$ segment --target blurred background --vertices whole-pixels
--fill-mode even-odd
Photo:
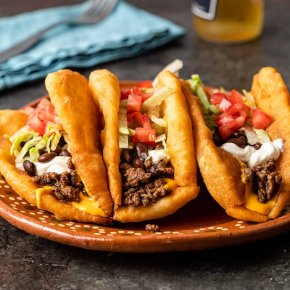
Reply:
[[[290,43],[289,30],[290,19],[287,12],[290,7],[290,2],[286,0],[265,1],[265,19],[263,32],[261,37],[250,42],[231,45],[222,45],[207,42],[197,37],[193,29],[191,8],[192,0],[177,1],[173,0],[127,0],[128,3],[169,20],[185,29],[185,35],[140,55],[127,59],[113,61],[86,69],[76,69],[87,77],[92,70],[105,67],[114,72],[120,80],[151,79],[166,65],[177,58],[184,60],[184,67],[180,77],[189,78],[192,73],[200,74],[204,82],[212,86],[223,86],[229,89],[234,88],[238,90],[250,89],[252,77],[264,66],[274,66],[282,75],[286,83],[290,83],[290,76],[288,72],[288,64]],[[0,92],[0,108],[18,108],[36,98],[46,94],[43,81],[37,81],[32,84],[28,83],[9,89]],[[75,4],[83,2],[76,0],[54,0],[46,1],[24,0],[20,1],[14,0],[0,0],[0,17],[7,17],[44,8]],[[16,97],[18,102],[13,102]]]

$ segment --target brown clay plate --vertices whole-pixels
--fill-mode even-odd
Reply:
[[[145,232],[145,226],[148,222],[125,224],[114,222],[112,226],[108,227],[97,225],[57,220],[51,213],[41,210],[21,198],[6,182],[3,176],[0,177],[0,215],[13,225],[29,233],[61,243],[83,248],[94,250],[117,252],[163,252],[197,250],[230,246],[269,238],[290,230],[290,206],[286,207],[278,219],[261,224],[236,220],[226,215],[224,210],[212,199],[203,182],[200,173],[198,173],[198,181],[201,189],[198,197],[179,210],[174,215],[158,220],[149,222],[160,226],[161,232],[151,233]],[[125,89],[135,85],[139,82],[121,82],[121,89]],[[38,101],[36,101],[29,105],[36,105]]]

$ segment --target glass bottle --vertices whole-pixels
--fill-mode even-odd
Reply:
[[[264,0],[195,0],[192,5],[193,23],[196,34],[201,38],[212,42],[229,43],[246,42],[254,39],[260,36],[263,28],[264,12]]]

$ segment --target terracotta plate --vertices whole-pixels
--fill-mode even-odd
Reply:
[[[135,224],[123,224],[115,222],[111,227],[57,220],[51,213],[38,209],[21,198],[6,182],[2,175],[0,179],[0,214],[13,225],[32,234],[58,242],[87,249],[104,251],[121,252],[162,252],[196,250],[222,247],[260,240],[278,235],[290,229],[290,206],[284,209],[280,217],[275,220],[260,224],[236,220],[226,215],[224,211],[210,196],[199,173],[198,179],[201,189],[198,197],[171,216],[150,222],[159,225],[162,232],[156,233],[149,233],[144,230],[147,222]],[[121,82],[121,88],[126,89],[136,84],[136,82]]]

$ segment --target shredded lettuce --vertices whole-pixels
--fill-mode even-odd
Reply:
[[[245,90],[243,90],[243,95],[244,93],[245,98],[243,98],[244,103],[252,109],[256,108],[256,105],[255,100],[253,96],[254,95],[252,95]]]
[[[38,149],[36,147],[32,147],[31,149],[30,147],[29,153],[30,157],[30,161],[34,162],[38,162],[38,159],[40,155]]]
[[[26,133],[30,132],[33,133],[33,132],[29,126],[27,125],[23,127],[16,132],[15,132],[13,136],[9,138],[9,140],[12,144],[15,140],[20,134],[21,133],[28,132]]]
[[[196,95],[200,100],[201,104],[201,108],[203,112],[205,121],[206,124],[209,129],[213,129],[218,126],[217,125],[214,118],[215,116],[220,114],[221,113],[218,109],[218,108],[211,104],[210,103],[206,94],[203,89],[203,84],[198,74],[193,74],[191,80],[187,80],[190,85],[190,89],[193,95]]]
[[[131,136],[135,136],[136,134],[135,130],[130,128],[128,128],[129,132],[130,137]]]
[[[128,135],[124,134],[123,134],[119,132],[119,148],[128,148],[129,144]]]
[[[163,118],[159,118],[159,109],[160,108],[156,107],[152,109],[148,112],[148,115],[152,122],[156,124],[161,127],[167,127],[167,123],[166,122]]]
[[[154,93],[155,92],[155,88],[149,88],[143,87],[145,88],[140,88],[143,93]]]
[[[33,147],[39,143],[42,138],[43,137],[34,137],[34,138],[25,143],[25,144],[18,155],[16,159],[16,161],[17,163],[22,161],[24,157],[31,147]]]
[[[61,134],[57,129],[55,132],[55,135],[51,142],[51,150],[54,151],[55,151],[60,139],[62,135]]]
[[[54,137],[55,133],[53,133],[48,139],[46,146],[46,148],[49,154],[50,152],[51,148],[50,150],[51,145],[50,147],[51,142]]]
[[[164,133],[156,137],[156,141],[155,142],[157,143],[163,141],[167,140],[166,139],[166,134]]]
[[[183,62],[181,60],[177,59],[176,59],[171,63],[169,64],[165,67],[164,67],[162,71],[169,71],[173,73],[178,76],[179,72],[183,67]],[[154,79],[152,83],[154,87],[157,85],[158,81],[158,74]]]
[[[121,100],[120,103],[120,108],[122,108],[126,110],[127,110],[127,105],[128,99],[124,99],[126,100]]]
[[[142,104],[142,112],[147,112],[151,110],[162,103],[173,91],[173,89],[169,87],[164,87],[159,90],[155,92],[153,96],[152,96],[148,99]]]
[[[47,144],[48,140],[48,136],[46,135],[44,135],[41,140],[36,146],[37,149],[39,150],[45,148]]]
[[[119,132],[120,134],[129,135],[129,133],[127,121],[127,110],[122,108],[119,108],[118,118]],[[119,147],[122,148],[124,147]]]
[[[15,134],[8,140],[13,143],[10,149],[10,154],[13,155],[13,153],[14,153],[16,157],[20,154],[19,147],[22,142],[26,142],[33,138],[37,137],[39,134],[32,131],[23,131],[19,133],[18,136],[15,136]]]
[[[253,129],[257,135],[259,139],[259,141],[262,145],[263,144],[267,142],[271,142],[271,141],[268,135],[265,130],[259,129],[257,129],[253,128]]]
[[[46,129],[45,135],[46,134],[50,136],[51,134],[56,132],[57,131],[62,131],[63,129],[63,128],[61,124],[49,124]]]
[[[221,86],[219,91],[222,93],[226,93],[226,90],[222,87]]]
[[[162,127],[155,123],[152,123],[151,126],[154,130],[155,129],[157,135],[159,135],[163,133],[164,133],[164,127]]]
[[[218,127],[218,126],[215,120],[214,116],[210,115],[212,114],[204,113],[204,119],[207,127],[211,130],[215,129],[214,128]]]

